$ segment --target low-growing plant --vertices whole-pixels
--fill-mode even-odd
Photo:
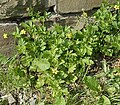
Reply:
[[[11,85],[12,89],[19,89],[21,88],[31,90],[32,92],[39,91],[39,100],[38,104],[44,105],[92,105],[106,105],[106,103],[109,105],[114,105],[115,100],[118,99],[118,93],[113,85],[117,80],[118,82],[116,86],[120,85],[119,82],[119,78],[115,77],[115,78],[110,77],[110,82],[108,76],[113,76],[107,71],[106,67],[102,69],[106,72],[100,71],[104,74],[99,77],[96,76],[96,73],[93,77],[89,73],[96,60],[100,59],[102,60],[107,57],[111,58],[115,58],[119,56],[120,50],[120,12],[119,8],[120,6],[119,2],[115,5],[109,5],[105,3],[102,4],[100,9],[94,14],[94,22],[88,24],[80,31],[75,31],[71,27],[67,26],[61,26],[57,24],[50,28],[45,27],[45,22],[48,18],[49,15],[45,12],[44,16],[40,16],[39,13],[33,14],[33,11],[29,14],[33,17],[29,20],[20,24],[20,28],[17,27],[13,35],[17,41],[16,49],[17,51],[15,56],[7,63],[8,65],[7,69],[12,77]],[[103,77],[108,79],[104,85],[99,79]],[[112,93],[110,89],[114,90]],[[111,83],[113,87],[111,88]],[[112,98],[115,96],[116,98]]]
[[[67,26],[64,27],[59,25],[56,25],[51,29],[50,30],[45,27],[44,24],[37,25],[33,17],[33,19],[25,23],[21,23],[21,28],[23,29],[19,30],[20,29],[16,28],[16,32],[13,34],[18,41],[17,46],[17,53],[16,57],[9,67],[15,74],[19,79],[18,80],[23,78],[26,82],[22,83],[22,87],[26,85],[28,85],[33,89],[38,89],[39,91],[43,91],[43,88],[48,88],[51,92],[51,100],[54,99],[53,101],[58,105],[59,101],[61,101],[65,103],[65,99],[62,97],[65,96],[70,92],[68,92],[68,88],[70,84],[75,82],[78,79],[82,79],[82,77],[87,66],[91,65],[93,62],[90,58],[92,51],[90,47],[84,44],[83,40],[75,39],[75,35],[74,30]]]

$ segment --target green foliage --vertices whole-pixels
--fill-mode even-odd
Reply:
[[[63,96],[59,97],[57,97],[55,104],[56,105],[66,105],[65,98],[64,100]]]
[[[17,45],[16,48],[17,52],[15,56],[7,63],[7,81],[2,82],[6,84],[10,81],[9,86],[8,86],[10,90],[16,88],[16,89],[23,88],[32,90],[39,90],[43,98],[40,101],[39,105],[49,105],[47,104],[56,105],[111,105],[115,105],[114,102],[118,103],[119,96],[117,97],[119,93],[120,84],[119,83],[120,79],[112,73],[114,70],[108,69],[106,61],[103,61],[103,71],[99,75],[89,76],[88,72],[96,59],[104,57],[118,57],[120,52],[120,10],[115,8],[115,5],[102,4],[101,8],[94,14],[94,22],[88,24],[80,31],[75,31],[68,26],[61,26],[58,24],[54,25],[50,30],[45,25],[45,21],[48,19],[49,15],[45,12],[44,16],[40,16],[40,13],[34,13],[34,11],[30,10],[32,12],[29,13],[32,18],[31,20],[21,23],[21,29],[17,27],[15,32],[13,34],[17,41]],[[99,78],[106,78],[106,82],[105,80],[101,82]],[[6,61],[4,59],[5,58],[0,56],[0,60]],[[116,73],[120,70],[115,69]],[[120,7],[118,3],[116,6]],[[71,89],[73,85],[73,89]]]
[[[103,95],[101,99],[103,101],[102,104],[103,105],[111,105],[111,103],[109,99],[105,96]]]
[[[100,86],[96,79],[90,76],[86,76],[85,80],[85,84],[92,90],[96,91],[100,91]]]
[[[2,54],[0,54],[0,60],[1,64],[5,64],[7,61],[7,57]]]

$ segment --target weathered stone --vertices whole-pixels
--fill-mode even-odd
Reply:
[[[53,15],[45,22],[45,26],[49,29],[54,28],[52,27],[54,24],[58,24],[64,26],[69,26],[73,28],[75,30],[80,30],[84,27],[85,23],[85,20],[84,19],[78,20],[78,16],[80,16],[80,14],[77,14],[77,16],[71,15],[67,14],[69,15],[63,15],[65,16],[59,15]]]
[[[27,16],[27,8],[31,7],[35,8],[33,9],[37,11],[39,10],[40,11],[44,11],[46,7],[47,8],[51,6],[55,5],[56,1],[57,0],[0,0],[0,19],[9,18],[9,17],[13,17],[24,16],[22,17]]]
[[[14,48],[15,50],[15,40],[13,38],[11,34],[15,29],[15,27],[18,25],[15,23],[1,23],[0,26],[0,53],[1,53],[9,57],[15,52]],[[4,39],[3,35],[4,33],[8,34],[8,38],[6,38]]]
[[[81,12],[84,7],[85,10],[89,10],[95,7],[99,7],[103,0],[0,0],[0,19],[8,18],[13,17],[19,17],[23,16],[23,17],[27,16],[27,8],[29,7],[33,7],[35,11],[39,11],[38,10],[42,12],[43,11],[47,8],[48,8],[54,5],[57,5],[57,9],[58,13],[64,13],[77,12]],[[113,3],[117,0],[107,0],[111,3]]]
[[[81,17],[82,13],[76,13],[74,14],[64,14],[58,15],[60,14],[54,14],[56,15],[53,14],[46,23],[46,25],[48,28],[52,26],[53,26],[54,23],[57,23],[63,26],[65,26],[66,25],[71,27],[75,30],[80,30],[84,27],[86,23],[85,19]],[[88,18],[91,19],[90,16],[91,16],[99,9],[91,9],[93,10],[87,11]],[[89,20],[90,23],[92,20]]]
[[[50,6],[56,5],[56,0],[45,0],[45,7],[47,8],[48,7],[52,7]]]
[[[1,4],[3,4],[9,1],[7,0],[1,0],[0,3]]]
[[[81,12],[82,10],[83,9],[88,10],[92,9],[96,7],[99,7],[101,4],[103,0],[58,0],[57,5],[57,9],[58,13],[66,13]],[[117,0],[107,0],[111,3],[113,3]]]
[[[71,27],[75,30],[80,30],[84,27],[85,23],[84,19],[82,20],[78,20],[78,17],[76,16],[67,16],[62,18],[57,22],[61,25],[63,26],[67,26],[66,25]]]

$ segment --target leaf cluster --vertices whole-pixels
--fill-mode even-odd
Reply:
[[[17,53],[9,63],[8,70],[12,71],[12,72],[15,77],[17,84],[14,84],[15,88],[29,88],[33,90],[39,90],[43,98],[39,101],[46,104],[63,105],[69,104],[67,102],[68,97],[74,94],[70,90],[70,85],[76,83],[80,85],[80,83],[84,84],[89,87],[92,91],[99,92],[97,94],[101,95],[102,88],[99,83],[96,79],[85,75],[89,75],[88,71],[91,66],[98,57],[102,58],[106,56],[111,57],[118,57],[120,52],[120,10],[118,9],[116,10],[113,5],[102,4],[101,8],[94,14],[94,22],[86,25],[82,30],[78,31],[74,31],[71,27],[67,26],[61,26],[58,24],[54,25],[50,29],[45,26],[45,22],[48,18],[49,15],[47,13],[43,14],[46,16],[40,16],[39,13],[35,15],[32,15],[32,19],[28,21],[21,23],[20,28],[17,27],[15,32],[13,34],[17,41],[17,45],[16,47]],[[102,102],[110,104],[109,100],[103,93],[100,98],[104,101]],[[118,5],[120,8],[120,4],[115,4]],[[47,90],[49,90],[49,96]]]

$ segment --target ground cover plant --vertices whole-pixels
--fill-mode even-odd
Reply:
[[[31,20],[24,22],[20,24],[21,29],[17,27],[15,32],[12,34],[17,41],[16,51],[17,50],[15,55],[9,59],[0,55],[1,61],[1,72],[0,76],[1,82],[1,89],[5,91],[7,94],[11,92],[16,101],[22,104],[29,104],[31,97],[35,96],[36,100],[36,105],[120,105],[120,70],[119,65],[115,64],[116,59],[119,60],[120,56],[120,5],[118,1],[116,4],[112,5],[105,3],[102,4],[100,9],[95,13],[93,17],[94,21],[87,24],[85,26],[82,30],[78,31],[73,30],[70,26],[61,26],[58,24],[53,25],[51,29],[49,29],[45,26],[45,22],[49,17],[48,13],[45,12],[43,17],[38,13],[34,13],[34,11],[30,10]],[[19,93],[26,94],[27,99],[23,97],[21,98],[19,97]],[[83,16],[87,19],[84,11]],[[39,24],[36,23],[39,21]]]

